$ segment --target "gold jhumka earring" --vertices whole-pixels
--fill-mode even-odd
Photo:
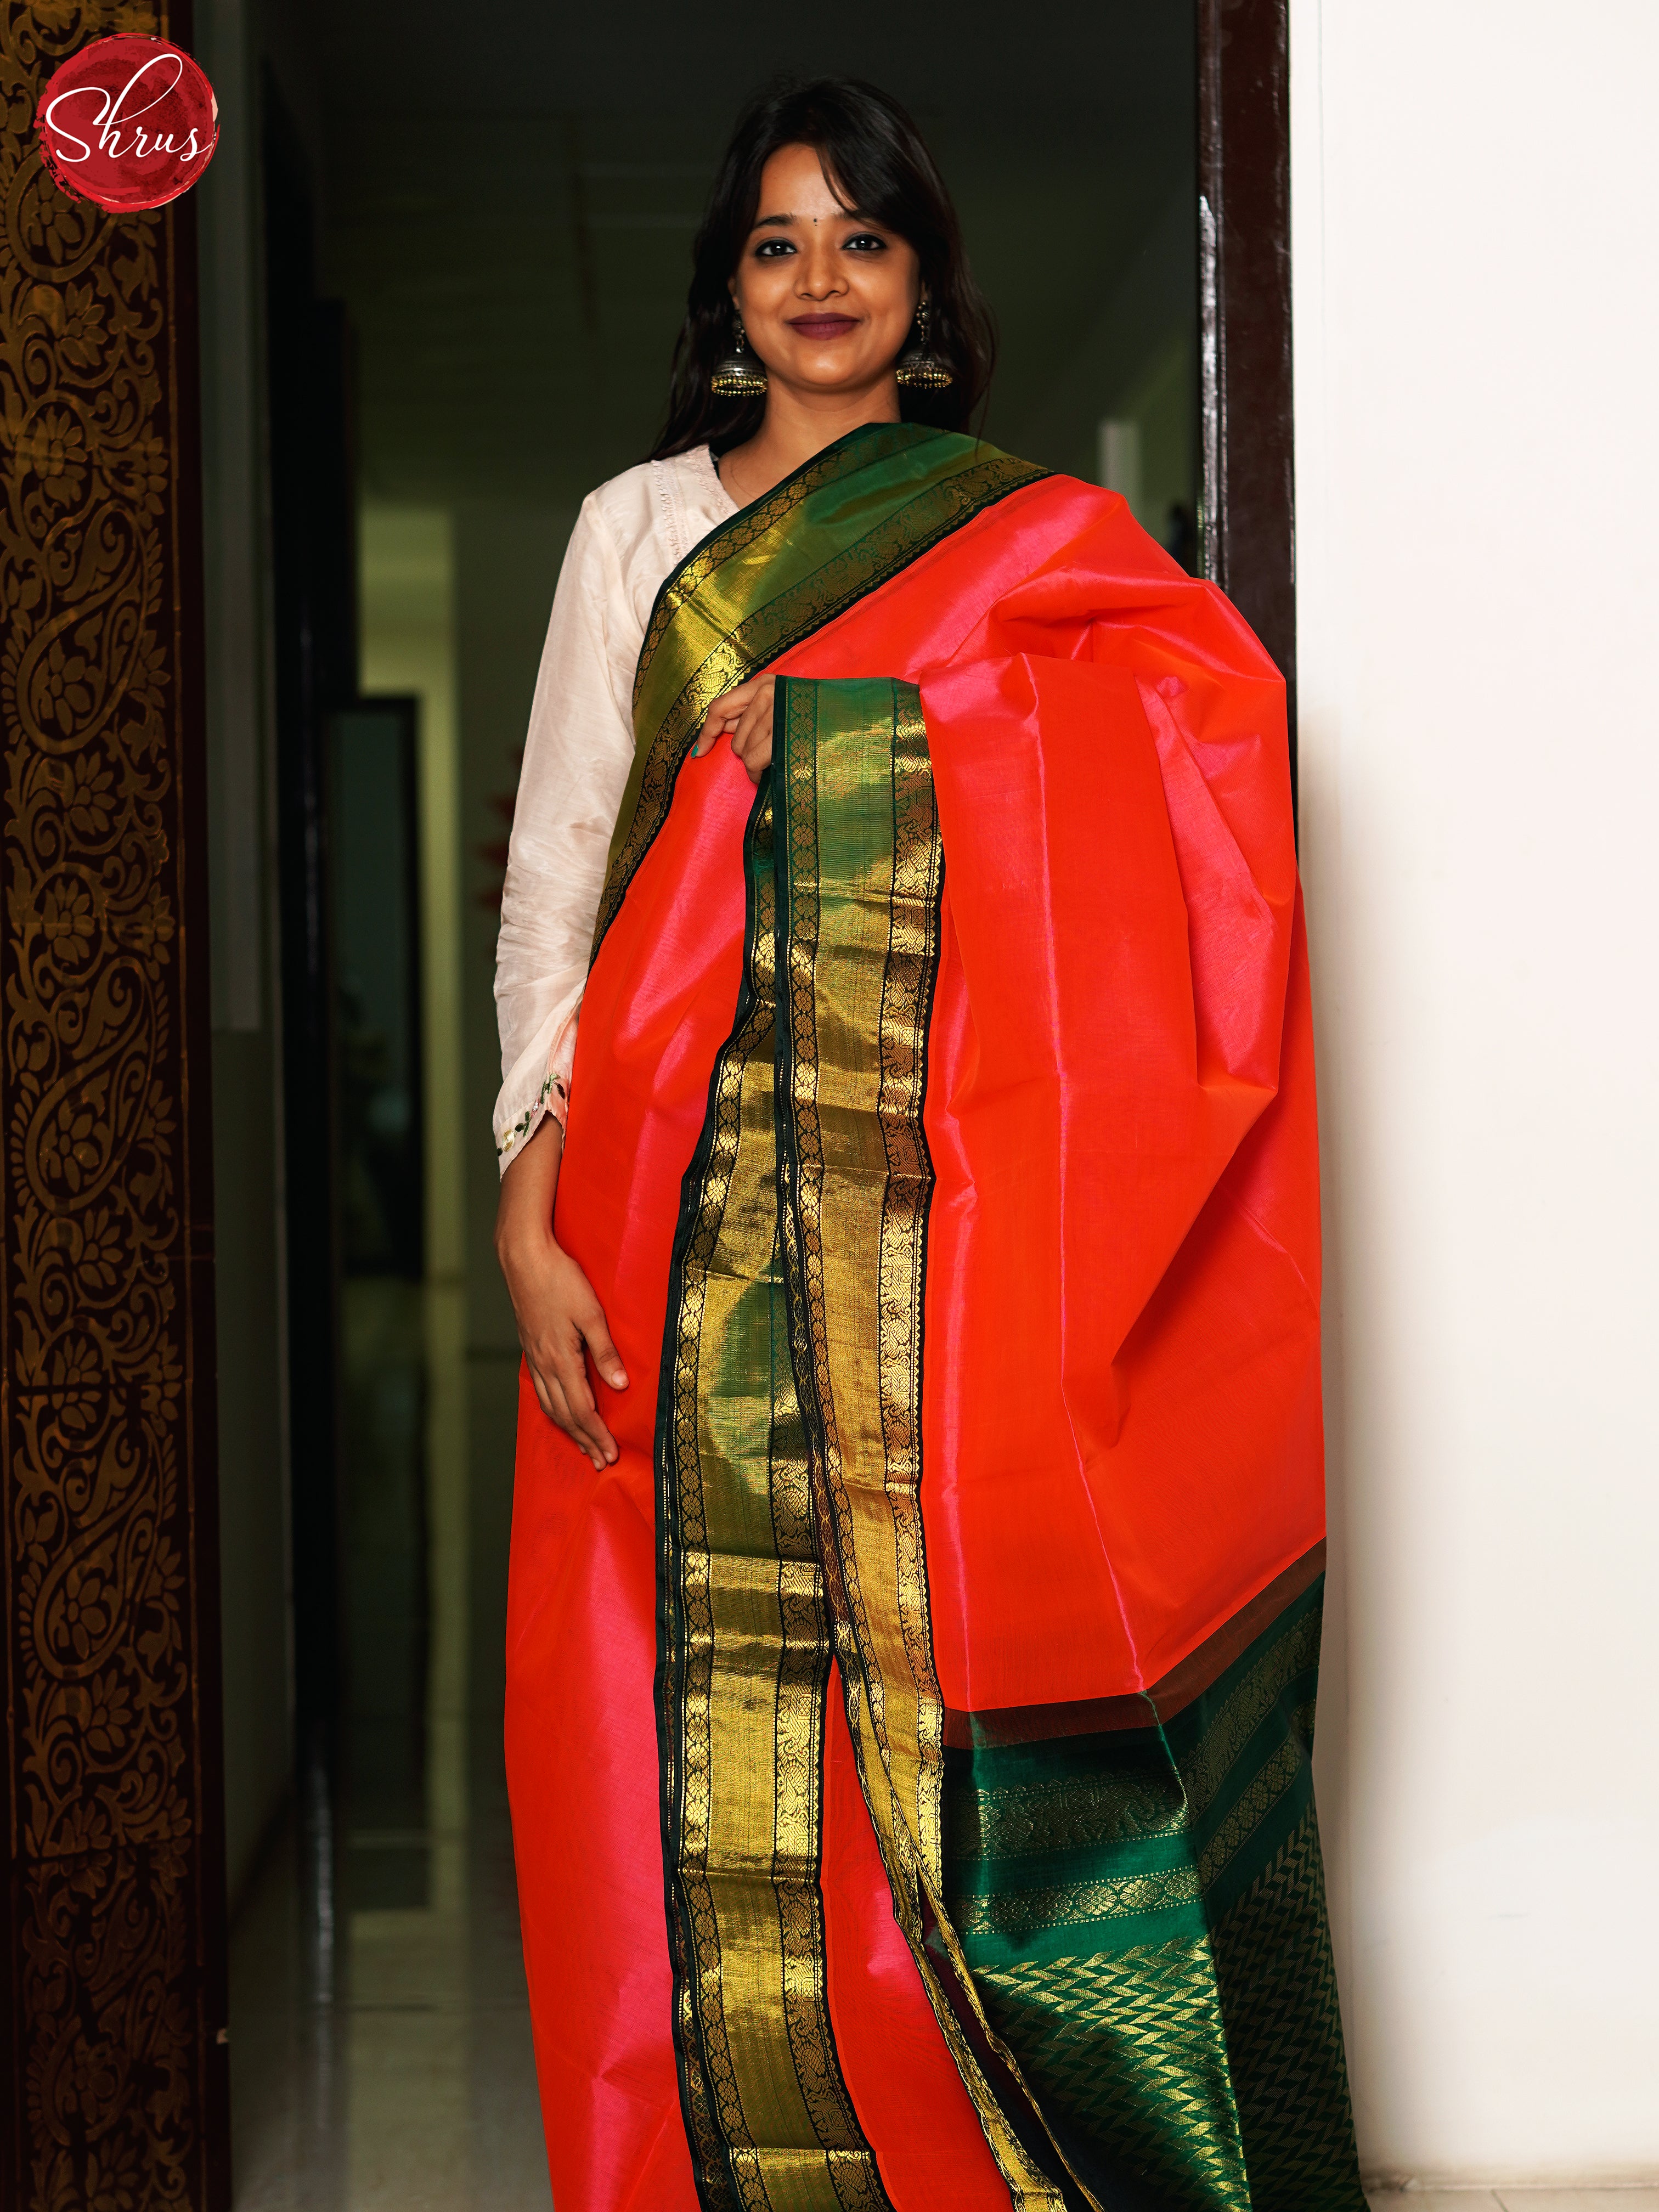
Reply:
[[[731,348],[716,363],[709,377],[711,391],[720,397],[748,397],[763,394],[769,387],[765,367],[750,349],[740,313],[733,309],[734,338]]]
[[[930,304],[925,295],[919,301],[915,316],[916,342],[900,356],[896,371],[896,382],[902,388],[937,392],[949,387],[953,380],[951,372],[942,359],[930,350],[928,343]]]

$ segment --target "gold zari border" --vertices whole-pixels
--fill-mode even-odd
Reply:
[[[780,1057],[783,1241],[795,1373],[804,1409],[849,1723],[860,1778],[904,1936],[992,2152],[1018,2212],[1063,2212],[1063,2192],[1026,2150],[977,2057],[958,2005],[1011,2073],[1039,2122],[1042,2112],[1012,2055],[988,2019],[944,1903],[942,1808],[944,1707],[933,1664],[920,1495],[922,1294],[932,1170],[922,1125],[927,1030],[939,956],[944,860],[919,693],[908,684],[800,684],[781,680],[775,714],[774,779],[785,813],[779,860],[781,1002],[787,1020]],[[876,1027],[878,1055],[848,1048]],[[953,1980],[947,1992],[935,1960],[942,1953]],[[1071,2174],[1085,2202],[1097,2200]]]
[[[773,1112],[774,908],[769,805],[761,801],[745,846],[750,885],[746,975],[735,1025],[715,1066],[706,1135],[688,1175],[677,1244],[659,1447],[662,1660],[659,1715],[677,2041],[693,2166],[704,2206],[752,2212],[891,2212],[840,2071],[829,2014],[820,1867],[823,1729],[831,1640],[814,1537],[802,1425],[789,1369],[776,1261],[776,1162]]]
[[[635,759],[619,813],[595,929],[596,952],[619,908],[629,884],[667,817],[678,775],[698,728],[714,702],[842,613],[987,507],[1046,473],[971,439],[896,424],[860,434],[831,447],[703,541],[665,584],[647,628],[635,686]],[[846,523],[814,518],[814,495],[832,494],[861,474],[870,479],[859,534],[848,539]],[[920,478],[909,462],[921,450],[931,471]]]

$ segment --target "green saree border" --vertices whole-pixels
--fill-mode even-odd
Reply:
[[[1301,1562],[1220,1631],[1198,1669],[1174,1670],[1173,1710],[1161,1713],[1149,1692],[1136,1729],[1114,1713],[1097,1732],[1005,1733],[946,1748],[945,1807],[950,1911],[987,2009],[1021,2064],[1073,2170],[1104,2194],[1116,2178],[1138,2179],[1168,2212],[1363,2212],[1325,1902],[1310,1766],[1324,1579]]]
[[[713,1069],[704,1126],[681,1190],[658,1401],[658,1722],[665,1874],[677,2063],[696,2185],[705,2212],[892,2212],[873,2154],[860,2128],[840,2068],[828,2001],[822,1884],[822,1759],[831,1639],[777,1267],[776,1158],[772,1113],[775,935],[770,795],[763,780],[744,836],[745,959],[733,1024]]]
[[[779,1196],[792,1347],[853,1750],[901,1929],[1016,2212],[1061,2212],[1097,2200],[1056,2177],[1035,2100],[1024,2114],[1018,2063],[981,2007],[944,1905],[941,1800],[944,1708],[933,1667],[920,1492],[923,1294],[933,1170],[923,1121],[929,1031],[941,944],[944,859],[921,695],[913,684],[885,680],[780,680],[775,713],[774,789],[776,796]],[[1013,2111],[992,2078],[999,2065],[1012,2078]]]
[[[902,423],[864,426],[836,441],[703,538],[660,587],[642,644],[635,684],[635,759],[620,809],[592,943],[596,956],[631,882],[667,817],[679,772],[708,708],[720,696],[890,580],[917,558],[997,502],[1049,473],[967,435]]]

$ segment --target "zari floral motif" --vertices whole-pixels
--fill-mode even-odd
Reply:
[[[778,1253],[777,1158],[771,1112],[775,1042],[773,826],[769,793],[761,793],[745,840],[750,912],[742,999],[714,1073],[709,1119],[689,1172],[672,1290],[672,1384],[659,1404],[660,1567],[665,1641],[659,1696],[676,2030],[684,2105],[702,2202],[732,2212],[891,2212],[841,2073],[829,2012],[821,1879],[823,1730],[831,1655],[830,1613],[816,1545],[805,1443],[793,1376]],[[757,1643],[778,1654],[765,1695],[755,1693]]]
[[[192,1158],[182,902],[184,682],[180,356],[191,331],[178,304],[185,215],[106,216],[64,195],[40,164],[31,124],[40,88],[60,61],[97,35],[169,27],[153,9],[67,0],[8,1],[0,46],[0,720],[4,730],[3,862],[4,1491],[10,1884],[0,2002],[8,2002],[22,2094],[18,2128],[0,2128],[0,2198],[41,2212],[204,2203],[216,2048],[206,1980],[204,1826],[216,1826],[203,1775],[196,1622],[201,1551],[192,1425],[212,1419],[211,1378],[192,1316],[206,1278],[191,1234]]]

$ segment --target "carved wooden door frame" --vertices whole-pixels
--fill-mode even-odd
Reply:
[[[1205,570],[1237,604],[1285,676],[1289,690],[1291,775],[1296,777],[1296,634],[1289,101],[1288,0],[1198,0],[1201,459]]]
[[[0,855],[6,908],[0,954],[0,1396],[8,1884],[0,1969],[0,2202],[33,2212],[78,2212],[105,2203],[222,2212],[228,2181],[204,738],[194,216],[190,197],[156,214],[106,216],[58,191],[40,162],[32,120],[40,90],[58,61],[110,30],[156,30],[191,43],[183,9],[149,18],[128,0],[0,0],[0,434],[8,440],[0,495]]]

